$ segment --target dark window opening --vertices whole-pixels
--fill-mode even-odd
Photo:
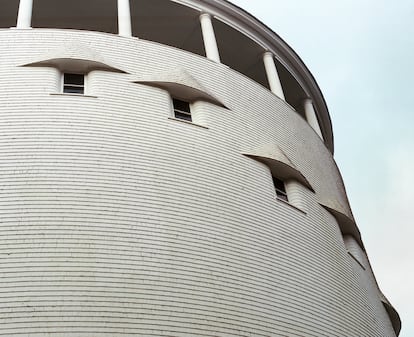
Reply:
[[[277,198],[281,199],[285,201],[288,201],[287,193],[286,192],[285,183],[281,180],[273,176],[272,178],[276,193],[277,197]]]
[[[204,47],[200,23],[199,19],[200,13],[199,11],[184,5],[177,3],[177,1],[163,0],[138,0],[136,1],[131,1],[131,9],[133,36],[146,40],[153,41],[174,47],[204,56]]]
[[[306,120],[304,109],[304,99],[308,97],[308,96],[303,89],[301,85],[295,78],[289,70],[277,60],[275,60],[276,67],[281,81],[286,102],[303,118]]]
[[[228,65],[228,66],[267,88],[269,87],[263,62],[263,54],[266,50],[255,42],[252,39],[218,19],[214,19],[213,24],[217,41],[220,56],[222,63]]]
[[[118,34],[117,21],[117,0],[72,0],[68,1],[56,0],[34,0],[33,4],[32,27],[37,28],[75,29],[79,30],[96,31],[105,32],[114,34]]]
[[[74,74],[66,73],[64,74],[63,93],[84,94],[84,87],[85,89],[84,80],[84,75],[82,74]]]
[[[0,3],[0,28],[6,28],[15,27],[16,25],[17,16],[19,4],[19,2],[15,0],[2,0]]]
[[[173,99],[174,117],[180,119],[192,122],[192,120],[189,102],[184,101],[177,99]]]

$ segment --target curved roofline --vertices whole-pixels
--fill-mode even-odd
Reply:
[[[332,153],[334,152],[334,145],[332,124],[327,105],[324,97],[313,75],[295,51],[276,33],[261,21],[245,10],[227,0],[171,0],[199,10],[202,12],[207,12],[212,15],[217,19],[229,25],[238,30],[260,45],[260,46],[274,54],[277,60],[285,66],[302,87],[307,95],[312,98],[326,146],[327,146]]]

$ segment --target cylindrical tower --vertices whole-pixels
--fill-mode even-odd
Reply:
[[[256,337],[391,337],[399,334],[400,318],[378,288],[348,202],[343,182],[334,160],[332,128],[326,104],[314,78],[295,52],[273,31],[238,7],[224,0],[2,0],[0,11],[0,195],[0,337],[124,337],[128,336],[223,337],[249,336]]]

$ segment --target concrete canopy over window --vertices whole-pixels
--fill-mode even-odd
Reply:
[[[262,162],[268,166],[273,174],[278,177],[284,180],[294,179],[299,182],[313,192],[314,190],[312,186],[303,174],[299,171],[288,157],[278,145],[274,144],[265,144],[263,146],[245,151],[242,151],[242,154],[246,156]]]
[[[125,72],[109,62],[99,53],[86,44],[74,42],[69,42],[53,50],[49,50],[45,53],[34,60],[23,65],[23,66],[42,67],[54,67],[63,72],[74,72],[87,73],[93,70],[102,70],[114,72],[125,73]]]
[[[223,103],[212,94],[196,79],[189,73],[183,69],[179,68],[168,72],[160,72],[147,77],[143,77],[134,81],[136,83],[161,88],[168,91],[173,97],[180,97],[188,101],[192,102],[197,100],[201,100],[209,102],[218,106],[226,108]]]

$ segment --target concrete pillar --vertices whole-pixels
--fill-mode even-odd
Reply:
[[[20,0],[18,14],[17,23],[16,28],[21,29],[27,29],[31,28],[33,2],[33,1],[34,0]]]
[[[283,90],[277,70],[274,60],[274,55],[270,52],[265,52],[263,56],[263,59],[266,73],[269,85],[272,92],[282,99],[285,100],[285,98]]]
[[[320,137],[323,141],[323,136],[320,127],[314,108],[312,100],[310,98],[306,98],[304,101],[304,109],[307,121],[309,124],[315,131]]]
[[[204,13],[200,15],[200,20],[205,49],[206,55],[207,58],[216,62],[220,62],[220,58],[216,39],[212,22],[211,14]]]
[[[120,36],[131,37],[132,35],[131,17],[130,8],[130,1],[128,0],[119,0],[117,1],[118,11],[118,33]]]

